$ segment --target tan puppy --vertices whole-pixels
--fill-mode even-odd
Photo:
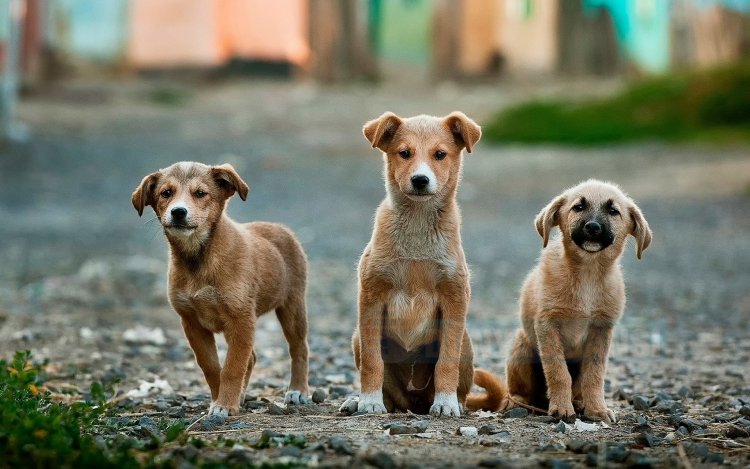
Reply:
[[[262,222],[243,224],[236,223],[225,214],[226,201],[236,192],[245,201],[249,189],[231,165],[211,166],[190,162],[181,162],[146,176],[132,195],[132,203],[141,216],[146,205],[152,207],[162,225],[170,247],[169,272],[169,300],[181,319],[185,334],[210,388],[212,399],[209,414],[225,416],[238,413],[255,362],[254,335],[257,317],[274,309],[289,345],[292,367],[290,388],[285,397],[287,404],[307,403],[308,389],[308,355],[306,301],[307,261],[301,246],[291,231],[282,225]],[[219,362],[213,335],[223,333],[229,348],[223,368]]]
[[[515,337],[506,370],[510,397],[504,404],[505,408],[521,403],[548,408],[549,415],[564,418],[575,415],[574,401],[585,416],[599,418],[607,422],[614,421],[614,413],[607,408],[604,397],[604,379],[614,325],[623,313],[625,302],[624,284],[619,262],[629,234],[636,238],[638,259],[651,242],[652,235],[648,224],[636,204],[615,185],[594,180],[589,180],[569,189],[550,202],[536,217],[535,224],[545,246],[538,264],[525,280],[520,299],[521,328]],[[548,241],[553,226],[559,226],[561,235]]]
[[[377,209],[372,239],[365,249],[359,264],[358,324],[353,337],[354,358],[361,377],[361,392],[357,405],[358,412],[411,411],[417,413],[458,416],[472,383],[473,365],[472,345],[465,326],[470,294],[469,275],[460,238],[460,215],[455,196],[461,174],[463,149],[470,153],[481,136],[481,128],[462,113],[455,112],[444,118],[424,116],[403,119],[390,112],[364,125],[364,135],[373,147],[383,152],[387,196]],[[475,404],[503,398],[494,395],[476,398]],[[498,392],[494,387],[488,393]]]

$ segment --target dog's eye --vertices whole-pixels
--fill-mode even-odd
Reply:
[[[437,150],[434,155],[436,160],[441,160],[445,158],[447,154],[445,151],[441,150]]]
[[[206,196],[207,194],[206,192],[201,189],[199,189],[195,192],[195,196],[198,198],[202,198]]]
[[[585,204],[581,203],[578,203],[572,207],[572,210],[575,212],[582,212],[585,208]]]
[[[161,197],[165,198],[166,199],[170,198],[172,196],[172,192],[169,188],[161,192]]]
[[[609,211],[609,215],[614,216],[619,216],[620,214],[620,213],[617,209],[613,208],[610,208]]]
[[[403,149],[398,152],[401,157],[405,159],[408,159],[411,155],[410,151],[407,149]]]

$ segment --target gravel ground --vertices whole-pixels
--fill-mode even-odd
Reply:
[[[500,106],[529,95],[589,93],[610,86],[584,83],[533,88],[448,87],[404,90],[393,87],[320,88],[315,85],[253,81],[170,87],[184,98],[183,106],[159,105],[148,98],[166,85],[150,82],[70,83],[24,101],[20,112],[35,134],[30,143],[0,148],[0,266],[0,357],[25,348],[49,363],[51,390],[73,393],[92,380],[119,378],[122,432],[140,438],[161,421],[180,419],[195,423],[189,431],[200,438],[232,440],[233,444],[201,450],[201,457],[217,461],[345,466],[366,463],[377,467],[462,466],[693,465],[750,465],[750,290],[750,150],[746,147],[670,146],[654,143],[587,149],[482,145],[467,157],[461,191],[464,247],[473,273],[469,328],[475,343],[476,364],[501,374],[508,340],[517,324],[516,300],[520,284],[542,247],[531,221],[540,208],[562,189],[590,176],[616,181],[638,201],[655,233],[654,243],[638,263],[631,247],[624,257],[629,306],[617,331],[607,378],[607,398],[620,420],[611,426],[560,423],[545,417],[475,413],[454,420],[411,415],[348,416],[337,413],[338,405],[358,388],[348,342],[355,320],[355,264],[370,234],[373,211],[383,194],[380,159],[360,135],[360,124],[388,109],[407,116],[416,113],[444,114],[458,108],[481,121]],[[233,200],[228,210],[237,219],[285,222],[298,233],[311,261],[309,299],[312,387],[327,397],[321,404],[286,409],[281,403],[289,372],[285,346],[278,323],[270,315],[259,322],[256,367],[244,413],[221,424],[199,418],[206,409],[207,390],[175,317],[165,301],[166,245],[152,217],[137,218],[129,197],[142,175],[181,159],[233,163],[252,188],[247,202]],[[197,450],[191,445],[166,449],[177,460],[192,461]]]

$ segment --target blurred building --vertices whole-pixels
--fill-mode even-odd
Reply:
[[[676,67],[706,66],[748,58],[750,47],[750,0],[239,0],[13,0],[25,4],[20,50],[22,75],[27,82],[59,72],[85,73],[88,69],[109,70],[214,69],[231,63],[280,64],[287,74],[332,81],[381,76],[387,79],[419,72],[429,79],[470,79],[512,75],[574,74],[661,73]],[[8,41],[8,28],[0,28],[0,54]],[[8,0],[0,15],[7,15]]]

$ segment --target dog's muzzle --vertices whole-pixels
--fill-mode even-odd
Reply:
[[[583,221],[576,227],[571,236],[576,245],[587,252],[593,253],[598,252],[606,248],[612,244],[614,240],[609,224],[601,220],[595,219],[593,220]]]

